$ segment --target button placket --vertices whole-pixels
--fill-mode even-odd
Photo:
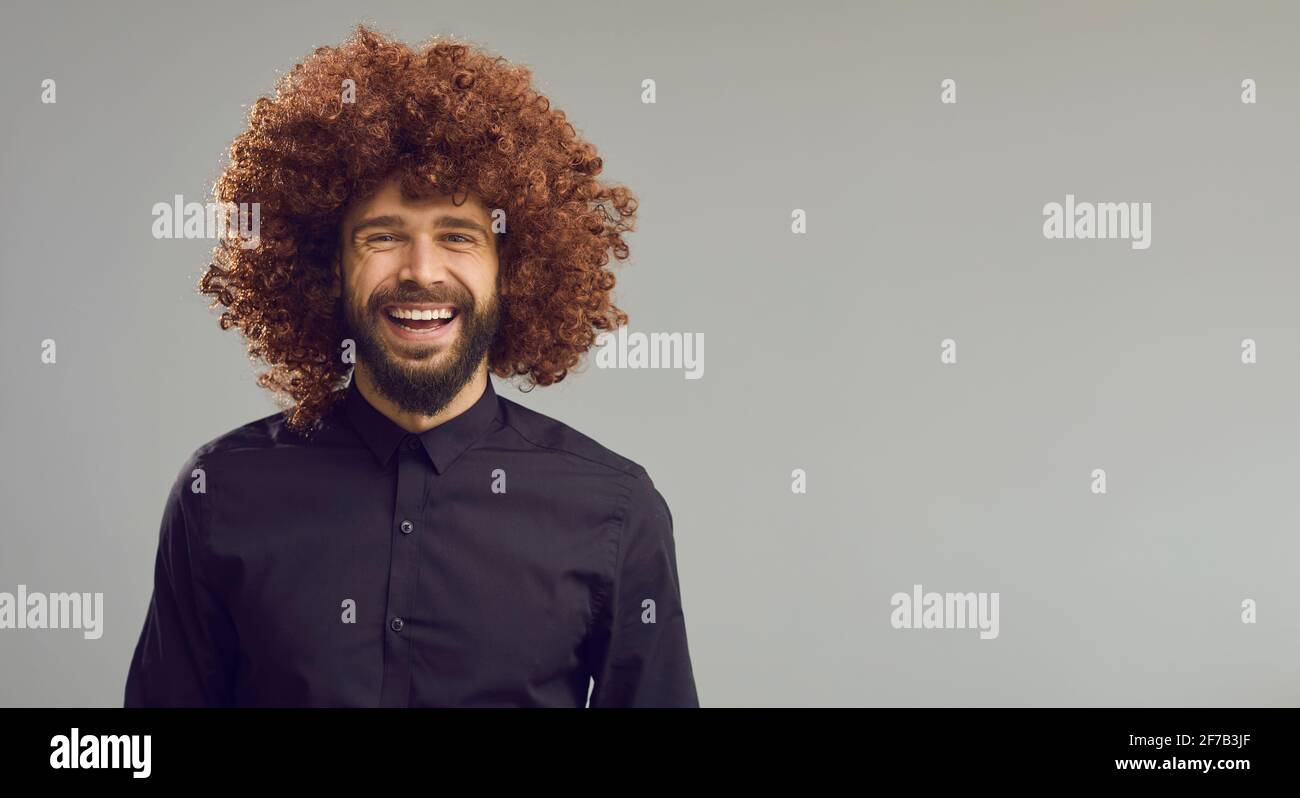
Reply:
[[[415,521],[421,518],[426,497],[426,484],[431,466],[417,437],[410,435],[397,450],[395,503],[393,507],[388,599],[389,632],[385,641],[384,677],[381,692],[381,706],[405,706],[409,703],[412,659],[416,627],[408,627],[418,581],[419,546],[415,535]]]

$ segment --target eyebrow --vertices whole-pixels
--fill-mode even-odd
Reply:
[[[437,228],[446,228],[471,230],[479,233],[490,240],[493,236],[486,227],[471,218],[444,214],[434,219],[433,226]],[[405,219],[399,215],[380,215],[359,220],[352,228],[350,237],[354,240],[362,230],[375,227],[388,227],[401,228],[405,227]]]

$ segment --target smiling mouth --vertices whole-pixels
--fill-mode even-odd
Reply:
[[[430,333],[449,325],[460,314],[456,307],[447,305],[438,306],[393,305],[383,308],[383,315],[398,328],[414,333]]]

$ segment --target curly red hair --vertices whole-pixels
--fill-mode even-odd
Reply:
[[[619,261],[629,257],[623,233],[634,229],[637,200],[627,188],[596,180],[603,166],[595,148],[532,85],[532,70],[448,37],[435,37],[418,51],[361,26],[340,47],[321,47],[278,81],[274,98],[259,97],[251,109],[249,127],[232,142],[229,162],[214,186],[220,203],[260,203],[260,241],[253,248],[227,239],[220,242],[198,288],[223,308],[219,322],[223,330],[238,326],[247,340],[249,356],[270,366],[257,380],[286,404],[290,428],[307,432],[334,403],[351,367],[341,358],[342,307],[332,291],[339,225],[350,200],[368,196],[389,176],[400,174],[404,192],[415,199],[427,192],[476,192],[486,207],[506,211],[507,231],[499,236],[501,328],[489,354],[489,369],[502,378],[525,375],[530,387],[560,382],[594,343],[598,332],[616,329],[629,317],[610,300],[616,276],[607,268],[611,252]],[[355,102],[344,102],[344,80],[355,81]]]

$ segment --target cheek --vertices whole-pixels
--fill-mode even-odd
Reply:
[[[480,264],[480,268],[471,273],[473,282],[468,285],[479,307],[485,306],[491,298],[499,292],[499,274],[495,262],[487,264]]]
[[[365,308],[372,296],[388,277],[388,268],[384,257],[372,255],[353,262],[349,267],[345,290],[349,301],[360,308]]]

